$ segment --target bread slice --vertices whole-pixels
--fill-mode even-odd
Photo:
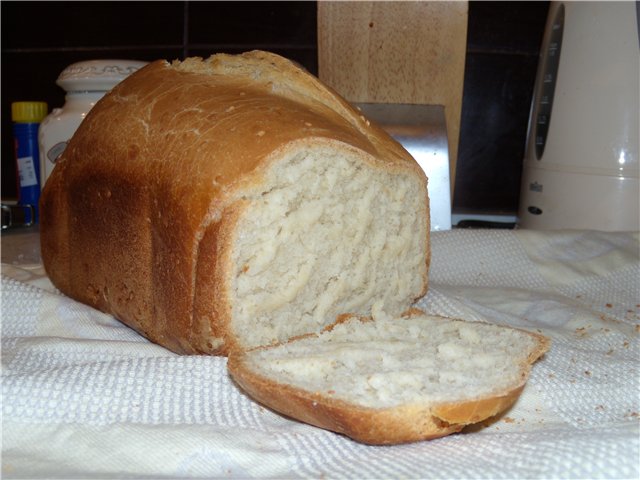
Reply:
[[[466,425],[476,423],[505,411],[514,403],[525,385],[531,366],[548,349],[549,341],[541,335],[502,326],[457,320],[415,313],[407,318],[382,317],[373,321],[355,317],[348,318],[322,333],[275,346],[230,354],[227,367],[233,379],[253,398],[274,410],[301,421],[346,435],[358,441],[370,444],[393,444],[434,438],[460,431]]]
[[[245,349],[283,342],[295,336],[320,331],[342,314],[370,315],[374,302],[381,302],[387,311],[399,315],[426,292],[430,251],[427,179],[418,164],[401,146],[313,76],[286,59],[270,53],[257,51],[239,55],[215,55],[208,59],[190,58],[180,62],[155,61],[120,83],[91,110],[72,139],[45,186],[41,201],[41,240],[43,263],[53,283],[67,295],[111,314],[155,342],[179,353],[227,354],[233,348]]]

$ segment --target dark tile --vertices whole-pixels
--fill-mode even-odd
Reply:
[[[468,50],[473,51],[486,51],[519,52],[535,54],[539,51],[542,35],[546,21],[549,2],[545,1],[527,1],[523,2],[501,1],[470,1],[469,6],[468,35]]]
[[[455,212],[502,213],[513,213],[517,211],[520,187],[520,180],[530,105],[538,57],[521,55],[469,54],[467,56],[463,98],[463,106],[453,206]]]
[[[223,49],[239,45],[254,48],[267,48],[279,45],[296,46],[315,46],[317,42],[317,2],[305,1],[283,2],[228,2],[189,2],[188,7],[189,28],[188,43],[195,45],[220,45]]]
[[[183,20],[184,2],[87,2],[2,2],[2,50],[43,48],[52,49],[63,47],[68,48],[91,47],[109,47],[123,45],[181,45],[183,41]]]
[[[4,132],[3,134],[2,143],[2,170],[0,191],[2,200],[4,201],[11,200],[9,201],[17,200],[18,182],[15,162],[13,160],[13,146],[5,148]],[[5,130],[4,120],[3,122],[2,129]]]

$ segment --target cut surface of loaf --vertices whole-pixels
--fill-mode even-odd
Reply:
[[[229,359],[228,368],[235,381],[253,397],[274,410],[317,426],[342,433],[362,442],[376,444],[392,444],[433,438],[459,431],[466,425],[479,422],[506,410],[516,401],[528,377],[531,366],[548,348],[548,340],[540,335],[502,326],[436,317],[419,313],[406,318],[381,317],[373,321],[352,317],[317,336],[310,336],[273,347],[256,349],[248,352],[234,352]]]
[[[206,60],[193,58],[180,62],[155,61],[124,80],[93,107],[69,143],[46,184],[41,199],[41,245],[44,265],[53,283],[66,295],[110,313],[158,344],[180,353],[226,354],[231,350],[284,342],[290,338],[321,330],[343,314],[369,315],[376,302],[390,313],[401,314],[426,291],[429,259],[429,216],[426,177],[414,159],[394,140],[311,75],[277,55],[257,51],[239,55],[216,55]]]
[[[231,294],[233,329],[243,336],[245,346],[253,347],[286,340],[294,336],[319,330],[345,312],[370,312],[374,303],[383,300],[386,309],[399,313],[408,309],[407,299],[422,291],[425,260],[424,227],[420,226],[424,209],[412,209],[423,193],[420,183],[407,175],[393,175],[367,166],[358,158],[329,145],[320,145],[297,152],[268,171],[264,187],[246,208],[236,230],[232,255]]]

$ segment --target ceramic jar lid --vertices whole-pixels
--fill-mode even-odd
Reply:
[[[147,62],[132,60],[110,59],[92,60],[78,62],[70,65],[63,70],[55,82],[67,92],[94,91],[108,91],[125,78],[147,64]]]

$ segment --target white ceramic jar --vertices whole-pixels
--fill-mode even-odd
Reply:
[[[54,108],[50,114],[44,119],[40,126],[38,135],[40,159],[40,184],[43,188],[54,167],[56,161],[88,112],[109,90],[129,75],[144,66],[147,62],[131,60],[90,60],[72,64],[65,68],[58,77],[56,83],[66,91],[65,102],[62,108]]]

